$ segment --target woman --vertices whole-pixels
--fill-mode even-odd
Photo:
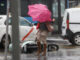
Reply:
[[[46,24],[48,22],[44,22],[42,23],[38,23],[37,28],[38,29],[37,36],[37,40],[38,50],[37,54],[39,55],[41,52],[41,42],[43,43],[44,49],[43,47],[43,52],[42,56],[45,56],[46,54],[47,43],[46,40],[47,37],[49,32],[47,27]],[[55,20],[56,19],[51,20],[54,22]]]

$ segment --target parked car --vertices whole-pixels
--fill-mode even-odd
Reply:
[[[23,42],[26,41],[35,41],[36,35],[37,29],[36,31],[36,26],[35,26],[25,19],[26,18],[20,17],[19,23],[19,27],[20,37],[20,41],[23,41]],[[6,20],[7,16],[5,15],[0,15],[0,42],[3,47],[5,47],[5,43],[6,33]],[[11,30],[12,32],[11,21],[11,17],[9,17],[8,23],[9,21],[8,34],[8,46],[10,42],[11,43],[12,40],[11,39],[12,35],[11,32],[12,34]],[[26,34],[27,36],[25,39]],[[15,38],[16,38],[16,37],[15,36]],[[24,39],[25,40],[23,40],[23,39]]]
[[[75,45],[80,45],[80,8],[68,8],[70,9],[66,9],[65,12],[63,19],[62,26],[62,35],[64,38],[69,40],[69,42]]]

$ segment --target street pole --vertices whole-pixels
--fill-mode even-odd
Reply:
[[[7,60],[7,56],[8,48],[8,26],[9,14],[9,0],[7,0],[7,15],[6,26],[6,34],[5,45],[5,60]]]
[[[61,33],[61,24],[62,23],[61,16],[61,3],[60,5],[61,1],[62,0],[58,0],[58,21],[59,19],[58,24],[58,30],[60,35]]]
[[[19,33],[19,23],[20,9],[20,0],[10,0],[10,6],[12,19],[12,60],[20,60],[20,46]]]

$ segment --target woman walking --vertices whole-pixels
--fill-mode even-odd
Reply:
[[[37,35],[37,39],[38,51],[38,56],[41,52],[41,42],[42,42],[44,47],[43,50],[43,55],[42,53],[43,56],[46,55],[46,48],[47,46],[46,39],[48,35],[48,30],[46,26],[46,23],[40,23],[39,22],[40,26],[38,29]]]
[[[43,48],[43,54],[42,55],[45,56],[46,55],[47,42],[46,42],[46,39],[48,35],[49,30],[47,26],[50,26],[50,24],[49,24],[52,20],[51,20],[51,12],[49,11],[48,7],[45,5],[44,4],[33,4],[28,6],[29,9],[29,11],[28,11],[28,15],[30,15],[32,17],[33,21],[38,21],[39,23],[38,23],[38,32],[37,33],[38,56],[41,53],[41,41],[43,44],[44,48]],[[49,24],[49,25],[48,24]],[[52,27],[51,28],[52,28]]]
[[[47,26],[46,23],[51,23],[49,22],[45,22],[43,23],[38,23],[37,28],[38,29],[37,36],[37,40],[38,50],[37,54],[39,55],[41,52],[41,43],[43,43],[43,52],[42,56],[45,56],[46,55],[46,51],[47,45],[46,39],[48,35],[49,31]],[[55,21],[53,18],[53,23]]]

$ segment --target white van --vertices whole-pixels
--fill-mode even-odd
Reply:
[[[64,38],[69,40],[69,42],[75,45],[80,45],[80,8],[68,8],[70,9],[66,9],[64,15],[62,25],[62,35]]]

